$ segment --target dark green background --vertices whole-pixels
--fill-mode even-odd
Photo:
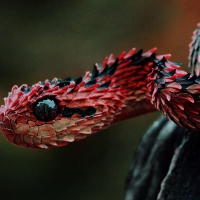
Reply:
[[[192,31],[196,28],[196,24],[200,19],[200,3],[196,0],[151,0],[112,0],[104,1],[100,0],[88,1],[79,0],[69,1],[23,1],[0,1],[0,104],[3,104],[3,97],[7,95],[13,85],[26,83],[30,85],[47,78],[59,77],[64,78],[70,75],[77,77],[92,69],[93,63],[101,61],[111,53],[119,54],[124,50],[128,51],[133,47],[141,48],[147,50],[156,46],[159,54],[171,53],[174,57],[170,60],[183,62],[184,68],[187,69],[188,46]],[[119,123],[84,140],[59,148],[55,148],[46,151],[42,150],[35,151],[16,147],[9,143],[0,135],[0,198],[8,200],[19,199],[30,199],[87,200],[122,200],[125,194],[124,187],[124,182],[136,148],[144,132],[160,113],[156,113]]]

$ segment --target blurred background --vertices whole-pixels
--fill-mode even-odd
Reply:
[[[152,1],[148,0],[117,0],[113,1],[91,0],[85,1],[80,0],[68,1],[37,1],[33,0],[27,1],[17,0],[19,1],[0,1],[0,104],[3,104],[3,99],[15,84],[20,85],[24,83],[31,85],[39,81],[56,77],[65,78],[70,75],[76,77],[84,74],[86,70],[91,70],[95,62],[100,62],[111,53],[118,55],[124,50],[128,51],[133,47],[142,48],[147,50],[158,46],[158,54],[172,53],[171,61],[179,61],[183,62],[183,68],[187,70],[188,45],[191,40],[192,33],[200,19],[200,2],[195,0],[156,0]],[[34,151],[16,147],[5,140],[1,134],[0,139],[0,193],[1,199],[11,200],[16,199],[27,199],[32,200],[36,199],[81,200],[123,200],[125,193],[125,179],[139,142],[143,134],[161,113],[157,112],[119,123],[84,140],[70,144],[65,147]]]

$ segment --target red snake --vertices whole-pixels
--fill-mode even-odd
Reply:
[[[112,54],[101,63],[96,63],[92,73],[88,72],[82,77],[73,79],[67,78],[63,80],[56,78],[37,83],[31,86],[24,84],[19,87],[15,85],[4,100],[5,104],[0,107],[0,129],[7,140],[18,146],[34,149],[42,148],[47,149],[53,146],[63,146],[70,142],[76,141],[105,128],[116,122],[150,112],[160,110],[171,120],[180,126],[195,130],[200,130],[200,99],[199,95],[200,91],[200,24],[194,33],[190,46],[189,65],[192,70],[192,74],[178,69],[181,64],[169,61],[170,55],[156,55],[156,48],[145,52],[132,49],[127,53],[123,52],[115,59]]]

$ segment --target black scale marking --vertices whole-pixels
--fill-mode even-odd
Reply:
[[[65,107],[63,112],[62,115],[64,117],[70,117],[74,115],[76,113],[80,115],[80,117],[84,118],[86,116],[92,116],[90,117],[94,116],[95,112],[96,114],[96,109],[93,107],[88,107],[88,108],[84,110],[78,107],[74,108]]]
[[[21,89],[22,92],[26,94],[30,92],[30,86],[26,87],[24,85]]]

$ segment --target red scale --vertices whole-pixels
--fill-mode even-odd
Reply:
[[[199,51],[200,23],[197,29],[194,33],[192,41],[190,45],[189,66],[192,71],[192,75],[179,69],[181,64],[169,61],[170,54],[156,56],[156,47],[144,53],[140,49],[137,53],[135,48],[131,49],[128,53],[123,52],[115,59],[113,53],[104,60],[102,65],[97,63],[94,66],[94,70],[92,73],[88,72],[81,78],[75,79],[69,78],[62,80],[55,78],[51,81],[47,79],[43,82],[39,82],[29,87],[25,84],[19,87],[14,86],[0,109],[0,129],[7,140],[18,146],[35,149],[41,148],[48,149],[54,146],[64,146],[69,142],[77,141],[102,129],[104,129],[116,122],[157,110],[160,110],[172,120],[180,126],[195,130],[200,130],[200,81],[198,76],[200,73],[200,56]]]

